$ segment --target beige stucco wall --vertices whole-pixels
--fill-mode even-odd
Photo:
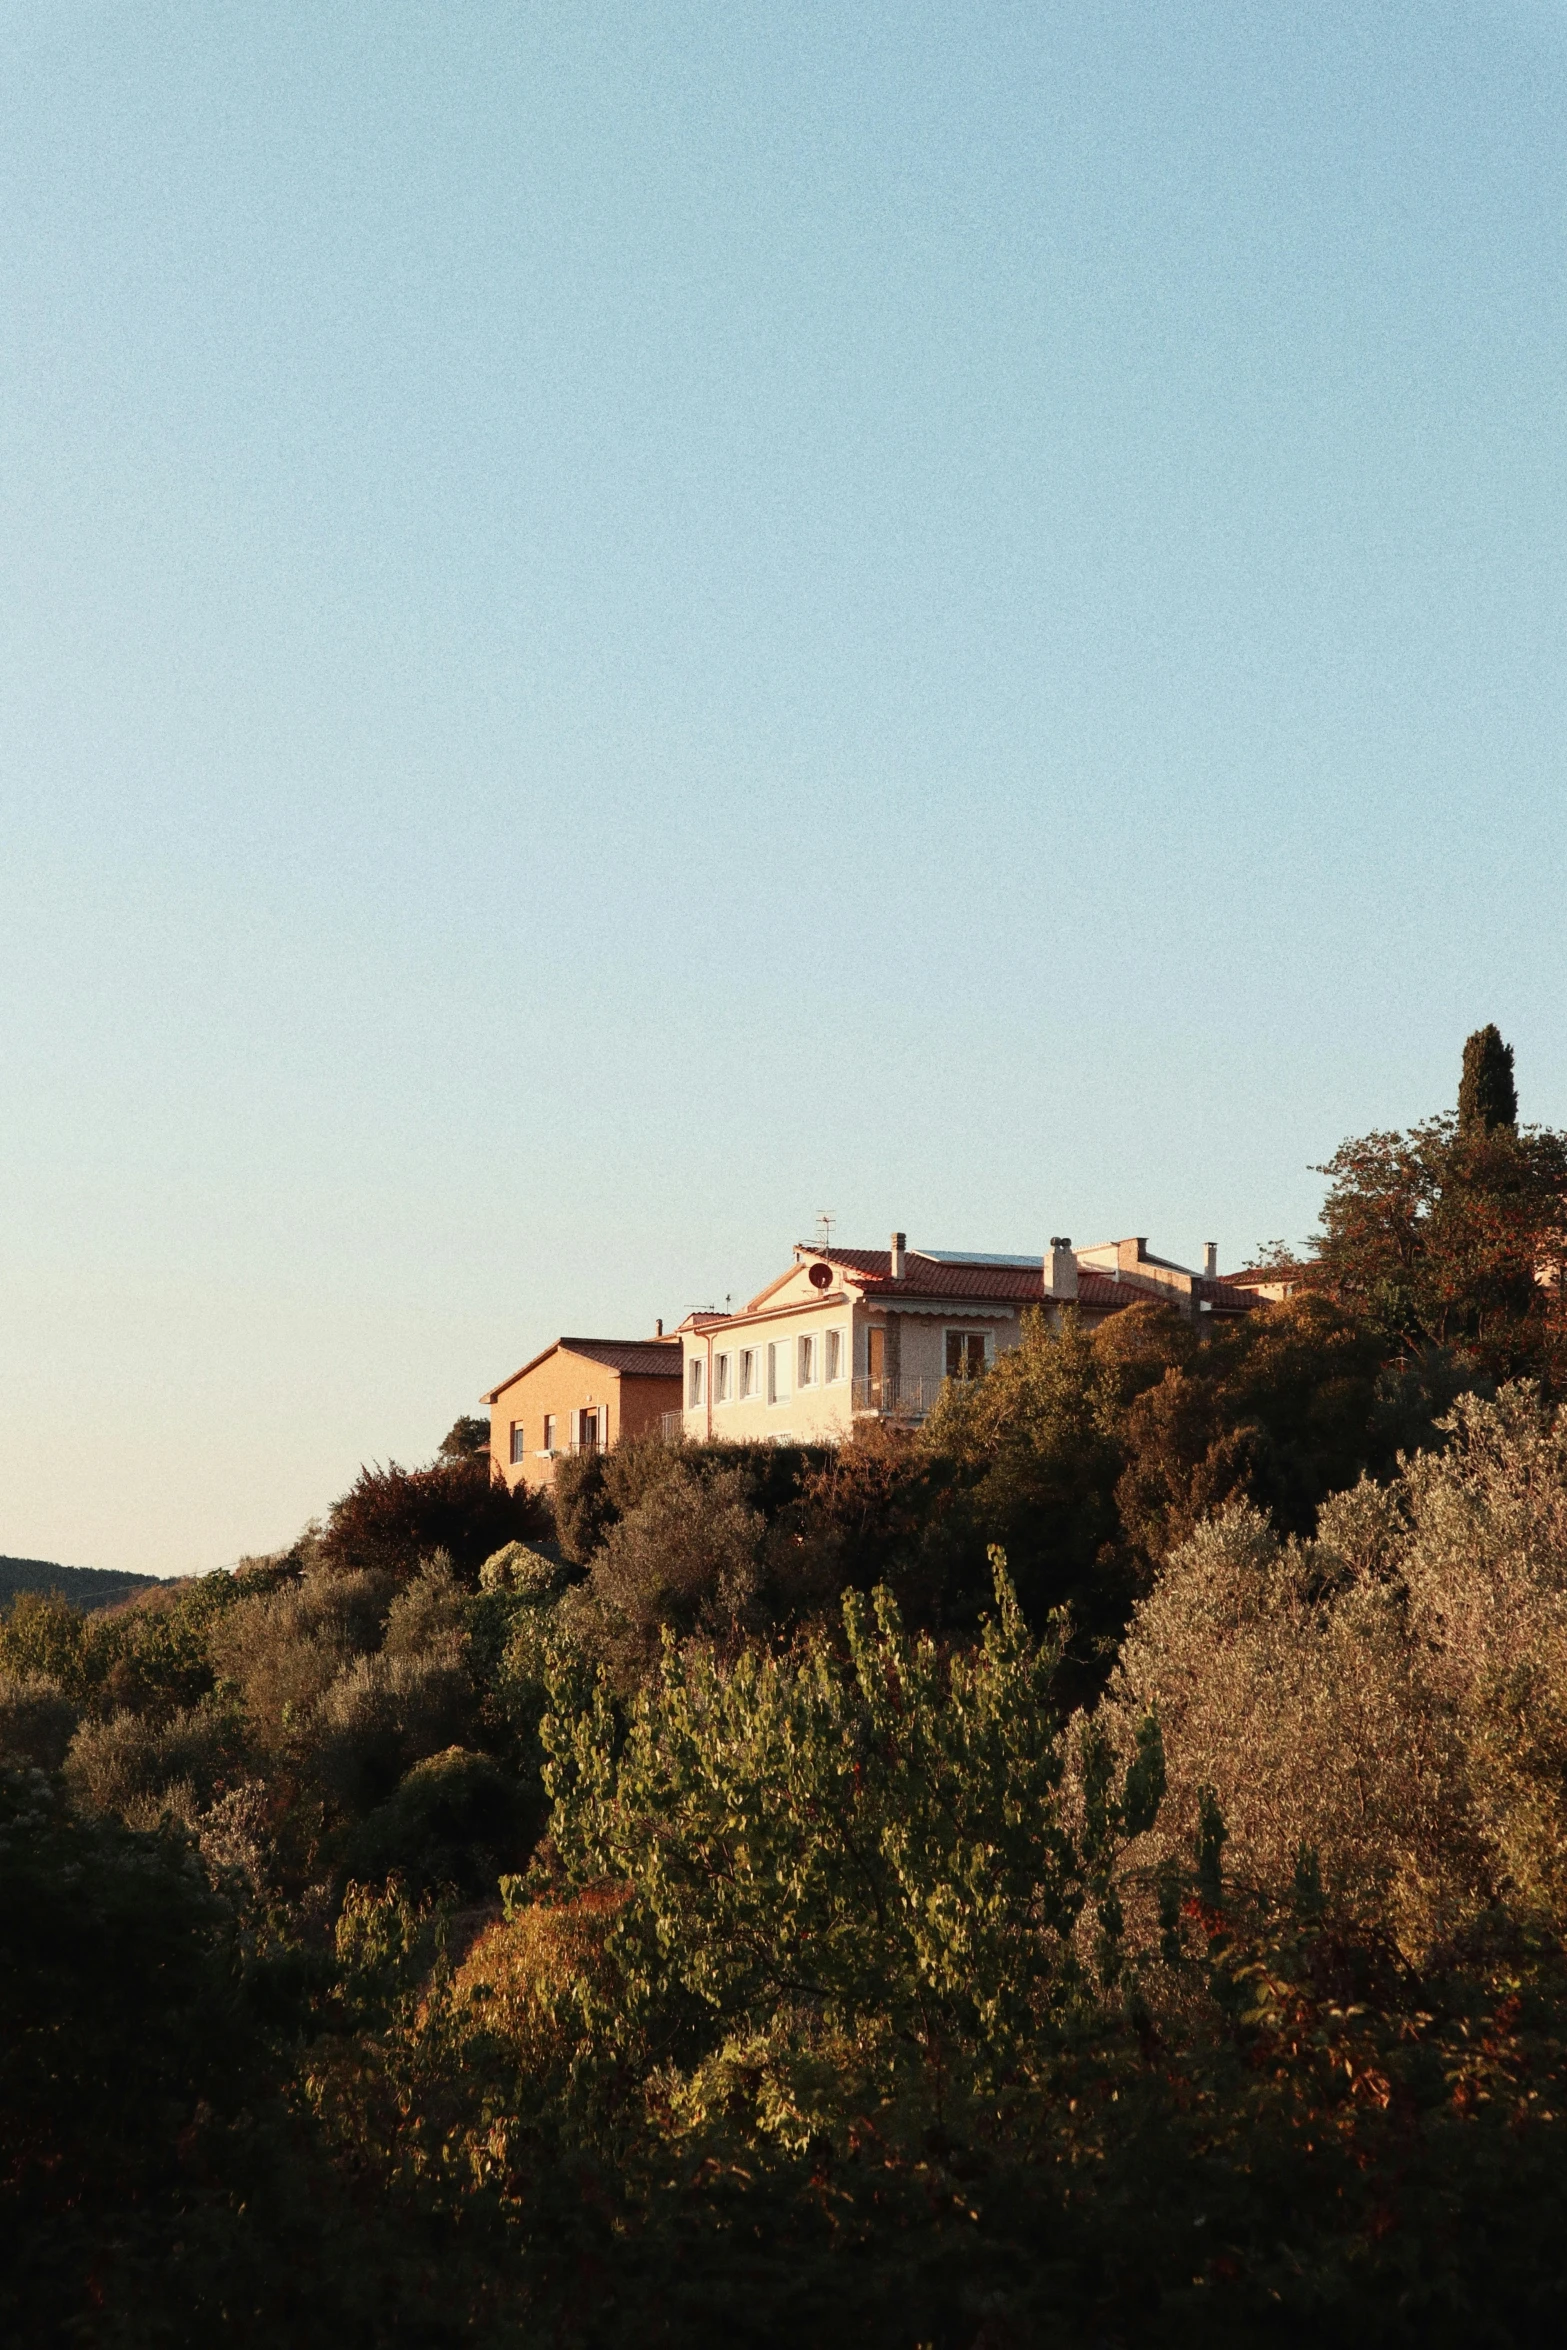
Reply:
[[[766,1309],[702,1333],[684,1333],[683,1426],[688,1438],[738,1441],[785,1437],[800,1442],[840,1441],[851,1433],[855,1415],[853,1381],[867,1377],[867,1332],[878,1327],[886,1333],[883,1368],[906,1381],[921,1380],[927,1410],[945,1375],[946,1336],[949,1330],[987,1333],[990,1359],[1019,1341],[1022,1323],[1015,1312],[993,1308],[929,1313],[872,1309],[855,1295],[833,1293],[824,1301],[803,1282],[809,1301],[792,1302],[798,1290],[792,1278],[786,1289],[769,1297]],[[772,1343],[787,1346],[791,1392],[774,1403],[766,1401],[766,1348]],[[801,1388],[796,1375],[799,1336],[809,1333],[816,1337],[818,1374],[814,1385]],[[843,1374],[833,1383],[823,1377],[826,1332],[834,1326],[845,1334]],[[738,1393],[741,1350],[755,1349],[758,1356],[758,1392],[743,1400]],[[716,1357],[727,1352],[732,1358],[730,1402],[713,1401]],[[704,1393],[701,1404],[690,1403],[690,1365],[695,1359],[703,1364]]]
[[[690,1364],[697,1359],[703,1364],[704,1396],[701,1404],[684,1406],[684,1428],[689,1438],[738,1441],[788,1437],[801,1442],[839,1441],[850,1432],[855,1315],[854,1303],[842,1294],[825,1303],[805,1284],[812,1303],[738,1319],[708,1333],[685,1332],[685,1399],[690,1395]],[[767,1402],[767,1347],[782,1346],[788,1375],[788,1394],[774,1403]],[[797,1379],[798,1339],[808,1333],[816,1339],[817,1374],[812,1385],[801,1387]],[[707,1403],[715,1380],[708,1361],[724,1354],[731,1356],[731,1401]],[[826,1333],[835,1327],[842,1335],[841,1375],[830,1383],[824,1378]],[[740,1399],[740,1355],[746,1348],[757,1352],[757,1394]]]
[[[491,1459],[496,1470],[513,1489],[521,1480],[535,1486],[553,1482],[555,1461],[542,1450],[545,1415],[556,1417],[556,1457],[565,1455],[575,1445],[576,1427],[573,1415],[592,1405],[601,1412],[601,1442],[606,1446],[657,1427],[664,1412],[678,1408],[682,1389],[674,1378],[624,1377],[589,1358],[558,1347],[535,1367],[496,1392],[491,1408]],[[511,1461],[511,1428],[521,1422],[527,1449],[525,1461],[515,1465]]]

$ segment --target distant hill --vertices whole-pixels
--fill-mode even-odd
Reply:
[[[160,1578],[120,1571],[74,1567],[41,1560],[0,1556],[0,1613],[4,1613],[20,1592],[56,1591],[79,1608],[95,1610],[115,1605],[143,1590],[154,1587]]]

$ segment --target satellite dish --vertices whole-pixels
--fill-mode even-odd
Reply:
[[[809,1278],[813,1286],[820,1291],[824,1291],[830,1287],[834,1278],[831,1266],[824,1262],[818,1261],[810,1267]]]

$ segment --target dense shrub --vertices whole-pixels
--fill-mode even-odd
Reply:
[[[116,1607],[85,1613],[55,1594],[21,1593],[0,1623],[0,1671],[49,1677],[76,1703],[102,1711],[124,1710],[168,1715],[199,1702],[214,1686],[210,1641],[216,1623],[240,1595],[242,1586],[236,1576],[218,1573],[155,1586]]]
[[[1513,1387],[1494,1403],[1468,1397],[1456,1408],[1447,1452],[1415,1459],[1386,1490],[1367,1484],[1324,1504],[1316,1541],[1285,1544],[1257,1511],[1239,1506],[1189,1539],[1136,1612],[1104,1709],[1121,1736],[1152,1707],[1167,1734],[1171,1777],[1165,1815],[1138,1858],[1152,1866],[1195,1832],[1204,1787],[1217,1790],[1237,1867],[1267,1883],[1287,1878],[1302,1847],[1311,1848],[1332,1895],[1386,1921],[1406,1950],[1417,1957],[1499,1901],[1567,1928],[1567,1418],[1542,1411],[1532,1391]]]
[[[79,1719],[79,1710],[52,1679],[41,1675],[19,1676],[0,1671],[0,1761],[22,1762],[53,1771],[61,1765]]]
[[[385,1654],[409,1656],[437,1649],[454,1657],[461,1655],[471,1596],[457,1583],[449,1558],[441,1552],[423,1564],[418,1575],[395,1592],[388,1607],[381,1644]]]
[[[1123,1461],[1105,1370],[1095,1346],[1071,1316],[1059,1336],[1031,1313],[1020,1346],[1004,1355],[985,1379],[948,1383],[921,1434],[921,1449],[956,1463],[963,1487],[925,1543],[940,1543],[947,1553],[946,1582],[953,1593],[970,1584],[988,1543],[1001,1543],[1016,1566],[1018,1592],[1031,1621],[1041,1625],[1054,1608],[1070,1607],[1079,1635],[1090,1642],[1120,1629],[1129,1595],[1128,1571],[1115,1504],[1115,1483]]]
[[[0,2190],[8,2251],[0,2267],[0,2316],[9,2308],[17,2342],[61,2339],[66,2312],[84,2310],[99,2261],[119,2271],[128,2299],[114,2314],[121,2326],[133,2320],[137,2261],[126,2252],[173,2249],[158,2223],[199,2185],[200,2157],[186,2134],[201,2130],[200,2112],[229,2113],[255,2085],[260,2048],[237,1995],[226,1916],[184,1840],[175,1834],[134,1836],[111,1824],[76,1820],[41,1773],[0,1773],[0,2104],[5,2144]]]
[[[586,1582],[573,1593],[568,1611],[577,1636],[629,1686],[655,1661],[665,1629],[680,1639],[699,1634],[731,1649],[758,1622],[766,1519],[749,1501],[744,1473],[736,1468],[705,1478],[677,1457],[644,1499],[612,1523]]]
[[[187,1709],[160,1721],[124,1710],[84,1721],[76,1731],[64,1761],[65,1781],[74,1805],[85,1814],[122,1819],[134,1827],[154,1827],[166,1809],[191,1822],[224,1777],[238,1767],[241,1751],[237,1724],[224,1713],[208,1708]]]
[[[554,1592],[566,1578],[567,1572],[560,1560],[544,1550],[521,1542],[505,1545],[482,1563],[479,1580],[481,1590],[510,1592],[529,1599],[542,1599]]]
[[[411,1654],[382,1652],[354,1659],[323,1694],[310,1725],[308,1741],[310,1770],[341,1804],[354,1811],[384,1800],[412,1764],[462,1739],[473,1707],[473,1692],[456,1642]]]
[[[417,1572],[420,1562],[440,1550],[447,1554],[459,1579],[472,1584],[484,1559],[511,1540],[527,1540],[548,1530],[548,1510],[538,1495],[520,1484],[513,1490],[494,1474],[487,1452],[442,1457],[425,1469],[407,1470],[395,1463],[363,1469],[354,1486],[333,1506],[320,1537],[320,1559],[333,1572],[374,1572],[404,1579]]]
[[[275,1586],[244,1594],[211,1628],[209,1647],[215,1669],[238,1693],[253,1731],[263,1748],[282,1751],[298,1744],[301,1731],[329,1687],[352,1660],[379,1645],[386,1616],[397,1586],[391,1575],[368,1572],[335,1574],[319,1566]]]
[[[1329,1905],[1308,1868],[1263,1894],[1225,1879],[1222,1824],[1210,1805],[1190,1857],[1171,1852],[1160,1890],[1160,1946],[1129,1976],[1118,1956],[1124,1853],[1156,1812],[1160,1755],[1150,1726],[1130,1774],[1109,1770],[1105,1745],[1054,1731],[1048,1663],[1007,1605],[972,1659],[947,1671],[934,1644],[907,1642],[883,1598],[876,1625],[850,1600],[847,1669],[824,1643],[792,1663],[750,1649],[732,1670],[670,1652],[618,1737],[609,1700],[567,1663],[553,1678],[554,1885],[514,1903],[449,1978],[438,1969],[395,2031],[312,2062],[315,2097],[340,2145],[370,2150],[389,2191],[446,2216],[457,2248],[475,2205],[496,2216],[521,2325],[597,2345],[699,2344],[720,2327],[756,2344],[1036,2342],[1311,2343],[1547,2340],[1567,2312],[1557,2230],[1565,2186],[1561,1955],[1502,1922],[1417,1975],[1372,1925]],[[396,1896],[361,1914],[355,1938],[396,1956],[411,1928]],[[1083,1807],[1074,1831],[1061,1780],[1073,1746]]]
[[[714,1477],[740,1477],[748,1502],[771,1523],[800,1499],[808,1480],[833,1458],[833,1448],[756,1442],[666,1443],[654,1436],[628,1440],[607,1451],[571,1456],[558,1463],[552,1493],[556,1538],[564,1558],[573,1565],[586,1565],[604,1543],[611,1527],[647,1502],[659,1485],[674,1475],[704,1483]]]
[[[467,1898],[493,1897],[501,1873],[523,1867],[544,1822],[542,1791],[535,1787],[531,1795],[491,1758],[453,1746],[425,1758],[408,1770],[392,1797],[371,1812],[347,1835],[342,1847],[342,1866],[357,1880],[382,1880],[395,1874],[415,1893],[445,1889]]]
[[[1195,1347],[1132,1400],[1126,1411],[1122,1437],[1127,1464],[1115,1492],[1126,1535],[1152,1560],[1166,1556],[1200,1521],[1237,1497],[1253,1501],[1284,1533],[1310,1534],[1322,1499],[1354,1484],[1362,1473],[1390,1474],[1400,1445],[1436,1442],[1435,1431],[1407,1390],[1410,1373],[1391,1387],[1383,1378],[1383,1347],[1374,1333],[1323,1297],[1306,1291]]]
[[[1033,1641],[999,1564],[996,1612],[968,1657],[946,1656],[927,1638],[906,1635],[889,1594],[843,1602],[847,1662],[818,1634],[792,1659],[748,1647],[730,1668],[666,1644],[657,1680],[635,1696],[619,1753],[604,1682],[572,1704],[581,1679],[569,1671],[555,1681],[556,1709],[544,1724],[553,1849],[576,1885],[623,1879],[633,1892],[610,1937],[635,2004],[686,1995],[713,2031],[767,2032],[772,2015],[802,2006],[851,2032],[868,2012],[934,2064],[950,2036],[1003,2055],[1072,1981],[1071,1934],[1082,1904],[1106,1886],[1116,1840],[1149,1825],[1162,1783],[1155,1726],[1144,1725],[1117,1801],[1107,1793],[1074,1840],[1056,1810],[1064,1758],[1050,1689],[1057,1652]]]
[[[0,1668],[21,1680],[45,1680],[79,1703],[90,1694],[91,1678],[87,1663],[88,1620],[84,1612],[56,1593],[22,1592],[0,1620]]]

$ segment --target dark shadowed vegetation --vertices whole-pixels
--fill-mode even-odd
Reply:
[[[641,1443],[564,1462],[552,1502],[492,1483],[476,1423],[459,1421],[427,1469],[373,1469],[288,1551],[90,1614],[47,1592],[19,1595],[0,1627],[1,2323],[29,2345],[648,2346],[845,2344],[879,2350],[1158,2345],[1539,2345],[1567,2325],[1567,1437],[1545,1199],[1559,1138],[1520,1132],[1508,1049],[1484,1031],[1467,1051],[1458,1117],[1339,1153],[1312,1284],[1212,1339],[1156,1303],[1086,1333],[1036,1324],[987,1377],[951,1384],[917,1435],[873,1425],[841,1449]]]
[[[119,1570],[107,1570],[67,1566],[43,1560],[0,1556],[0,1613],[22,1592],[56,1593],[85,1611],[112,1606],[156,1585],[158,1578]]]

